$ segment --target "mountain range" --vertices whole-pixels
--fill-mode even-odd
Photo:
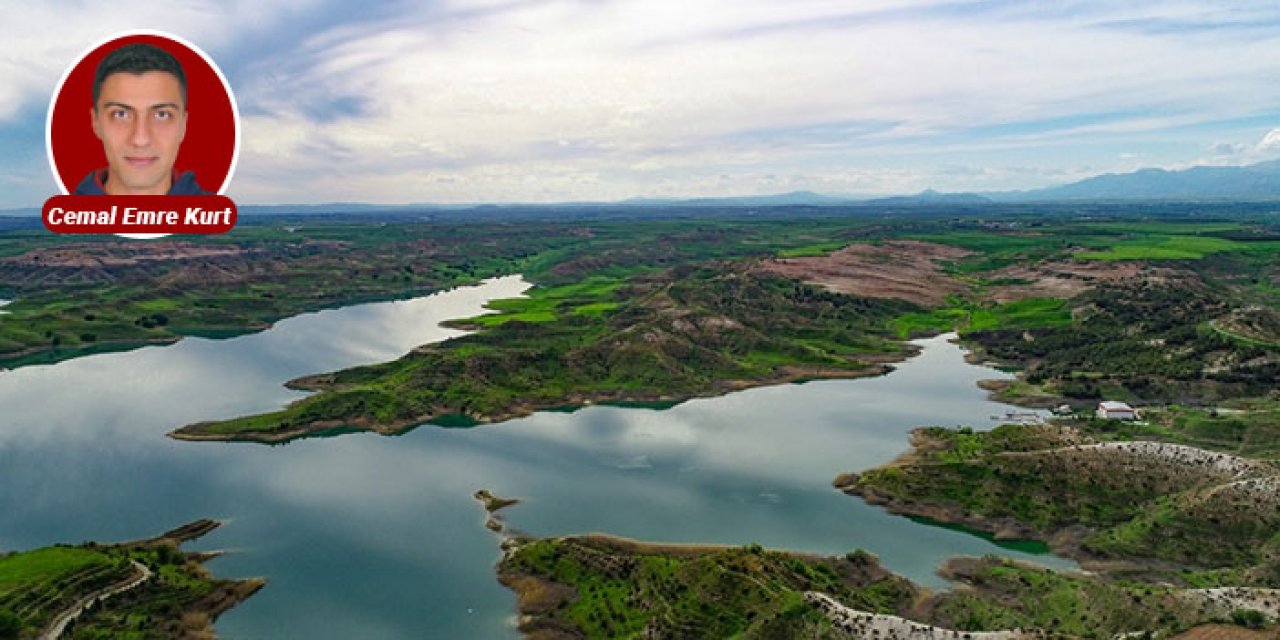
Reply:
[[[981,194],[995,201],[1004,202],[1092,200],[1175,200],[1186,201],[1209,200],[1256,201],[1280,200],[1280,159],[1246,166],[1199,166],[1179,171],[1168,171],[1161,169],[1145,169],[1131,173],[1102,175],[1061,186],[1034,190]]]
[[[1130,173],[1101,175],[1065,185],[1032,190],[973,193],[944,193],[929,189],[917,194],[875,198],[827,195],[806,191],[801,191],[757,197],[674,199],[632,199],[619,204],[699,206],[841,205],[886,206],[977,206],[994,203],[1148,201],[1230,201],[1247,202],[1280,201],[1280,159],[1244,166],[1199,166],[1184,170],[1145,169]]]
[[[410,211],[470,212],[514,206],[538,208],[547,207],[718,207],[835,206],[978,206],[995,203],[1168,201],[1173,202],[1280,202],[1280,159],[1243,166],[1199,166],[1184,170],[1144,169],[1130,173],[1101,175],[1065,185],[1031,190],[973,193],[944,193],[929,189],[917,194],[880,197],[820,194],[808,190],[758,196],[679,198],[636,198],[613,202],[579,202],[548,204],[454,204],[377,205],[356,203],[336,203],[313,205],[241,205],[240,212],[245,214],[368,213],[386,213]],[[39,216],[39,208],[0,210],[2,216]]]

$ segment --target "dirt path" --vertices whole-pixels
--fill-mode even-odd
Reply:
[[[1089,450],[1116,451],[1163,461],[1186,468],[1196,468],[1226,474],[1236,479],[1263,478],[1273,475],[1277,472],[1277,468],[1267,462],[1180,444],[1150,441],[1122,441],[1080,445],[1059,449],[1037,452],[1025,452],[1031,454]]]
[[[136,560],[132,562],[136,571],[135,575],[122,582],[102,588],[77,600],[72,606],[56,615],[51,621],[48,627],[38,636],[38,640],[56,640],[62,636],[68,624],[77,618],[92,604],[136,587],[150,578],[152,574],[150,569]]]
[[[1033,636],[1017,630],[978,632],[960,632],[913,621],[897,616],[871,613],[849,608],[822,592],[805,592],[804,599],[821,609],[837,627],[858,637],[911,640],[952,640],[963,637],[972,640],[1016,640]]]

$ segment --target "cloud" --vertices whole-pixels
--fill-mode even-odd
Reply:
[[[1246,139],[1241,121],[1278,115],[1280,58],[1264,53],[1280,49],[1280,6],[1203,7],[1181,1],[1030,3],[870,0],[866,2],[742,0],[504,0],[390,4],[366,11],[323,2],[243,3],[203,3],[176,10],[126,1],[124,12],[205,43],[227,67],[244,115],[244,148],[231,193],[247,201],[459,201],[623,198],[669,188],[670,195],[719,195],[709,190],[773,188],[762,176],[795,176],[821,186],[831,175],[861,176],[838,191],[894,187],[980,188],[998,179],[1029,188],[1038,173],[1002,171],[997,167],[1030,166],[1062,171],[1097,162],[1106,169],[1124,151],[1142,152],[1158,162],[1186,161],[1222,139]],[[39,4],[30,18],[12,8],[14,31],[34,34],[0,46],[22,69],[0,66],[0,124],[22,104],[47,99],[49,79],[90,36],[109,30],[111,10],[79,8],[55,46],[41,31],[61,13]],[[948,167],[981,167],[988,171],[956,172]],[[56,61],[38,69],[29,64],[47,57]]]
[[[1216,156],[1234,156],[1242,154],[1249,150],[1249,146],[1239,143],[1218,142],[1209,147],[1209,151]]]
[[[1280,152],[1280,128],[1274,128],[1267,133],[1257,145],[1257,150],[1261,152],[1268,153]]]
[[[671,182],[670,170],[686,169],[685,195],[696,195],[706,166],[744,176],[807,163],[876,163],[875,151],[898,153],[904,146],[960,144],[966,133],[988,127],[1028,124],[973,137],[979,144],[1050,145],[1087,137],[1140,136],[1255,114],[1278,103],[1280,91],[1257,78],[1277,65],[1265,55],[1241,65],[1240,49],[1259,46],[1257,35],[1232,46],[1232,37],[1145,33],[1120,22],[1147,20],[1162,11],[1188,24],[1210,17],[1178,5],[1155,3],[1127,12],[1111,7],[1069,16],[1022,11],[972,17],[939,3],[863,3],[854,11],[841,3],[814,1],[792,3],[654,0],[650,2],[547,2],[510,4],[503,9],[451,21],[449,29],[423,31],[414,26],[431,16],[405,16],[376,30],[358,29],[321,35],[299,56],[297,73],[256,93],[271,107],[260,123],[267,133],[242,165],[249,176],[253,167],[287,158],[335,158],[329,170],[399,175],[400,188],[427,199],[471,191],[471,200],[522,193],[556,199],[554,184],[576,196],[626,197],[621,187],[650,179]],[[359,104],[357,117],[316,118],[292,101],[306,95],[309,102]],[[1097,112],[1116,115],[1092,122],[1078,118]]]
[[[5,24],[3,41],[0,45],[0,122],[15,117],[19,110],[30,103],[46,104],[58,79],[66,68],[88,47],[116,33],[138,29],[156,29],[180,35],[208,50],[219,50],[232,46],[239,38],[276,24],[276,18],[287,13],[306,10],[311,3],[302,0],[269,4],[243,0],[223,2],[196,2],[173,6],[135,0],[122,0],[109,3],[47,2],[20,6],[9,4],[0,10],[0,24]]]

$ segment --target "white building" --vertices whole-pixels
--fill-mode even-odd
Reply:
[[[1104,401],[1099,403],[1096,414],[1098,418],[1124,420],[1136,420],[1137,416],[1136,411],[1126,403],[1117,401]]]

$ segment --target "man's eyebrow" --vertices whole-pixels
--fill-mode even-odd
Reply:
[[[167,102],[151,105],[146,109],[151,110],[170,108],[177,110],[181,110],[180,104],[173,102]],[[128,104],[117,102],[110,101],[102,103],[104,108],[108,108],[112,107],[123,108],[129,110],[136,110],[136,107]]]

